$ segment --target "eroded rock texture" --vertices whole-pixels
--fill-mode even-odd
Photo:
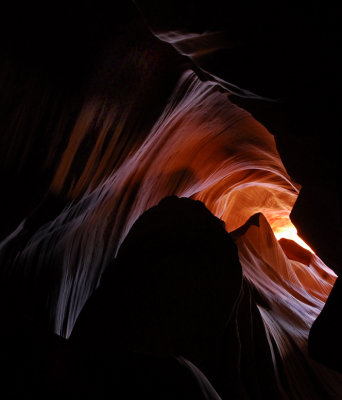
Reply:
[[[4,390],[7,396],[22,398],[23,390],[52,398],[66,393],[65,386],[79,391],[82,374],[75,377],[67,370],[80,360],[67,343],[79,315],[99,284],[117,285],[114,260],[133,225],[142,214],[170,194],[200,201],[233,232],[243,273],[243,283],[222,344],[220,367],[210,371],[198,358],[169,366],[176,374],[205,374],[223,398],[332,398],[341,398],[340,375],[313,362],[307,355],[307,338],[311,325],[321,311],[340,270],[341,224],[340,218],[339,95],[341,83],[338,50],[340,35],[338,6],[323,2],[289,2],[276,4],[266,1],[251,5],[216,1],[142,1],[88,2],[81,6],[50,1],[47,6],[4,4],[1,28],[1,164],[2,190],[0,259],[1,263],[0,288],[2,322],[1,353],[6,369]],[[339,371],[341,363],[335,324],[340,305],[338,285],[311,334],[310,351],[317,360]],[[284,239],[278,242],[273,234],[290,227],[289,215],[317,256]],[[88,392],[95,396],[102,375],[107,383],[113,378],[110,371],[101,371],[86,362],[82,371],[94,384]],[[236,277],[225,281],[233,289],[224,295],[235,297]],[[216,257],[216,248],[209,250],[203,261]],[[140,361],[151,366],[149,380],[155,372],[154,361]],[[100,334],[88,326],[86,337]],[[328,360],[321,341],[330,345]],[[203,357],[215,354],[202,347]],[[191,305],[205,303],[201,297]],[[110,264],[114,273],[104,273]]]

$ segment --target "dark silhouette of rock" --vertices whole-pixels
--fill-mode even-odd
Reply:
[[[145,132],[151,127],[177,77],[184,59],[180,56],[176,61],[174,52],[149,34],[132,2],[100,2],[80,7],[50,1],[49,6],[31,5],[21,7],[15,1],[4,6],[1,28],[2,85],[1,98],[2,159],[0,172],[3,184],[1,236],[5,237],[30,213],[26,226],[29,232],[10,247],[5,267],[21,252],[22,244],[30,239],[30,234],[51,218],[70,200],[66,193],[59,193],[56,199],[36,207],[50,187],[51,181],[85,97],[90,94],[110,99],[117,94],[121,105],[122,93],[117,88],[135,90],[138,84],[136,109],[140,117],[148,113]],[[291,216],[300,233],[331,268],[340,271],[341,224],[340,210],[341,204],[339,125],[341,74],[339,51],[341,34],[340,27],[340,7],[322,1],[271,5],[269,1],[249,7],[242,3],[229,5],[229,12],[225,13],[219,2],[167,2],[166,12],[154,11],[163,3],[152,1],[138,1],[145,17],[152,13],[160,28],[172,28],[183,30],[188,22],[189,32],[202,32],[218,28],[226,31],[216,37],[230,46],[204,52],[196,60],[198,65],[244,88],[280,100],[271,103],[233,97],[234,101],[248,110],[276,136],[279,151],[290,175],[304,187]],[[144,320],[140,310],[148,311],[152,298],[141,303],[131,301],[133,293],[138,299],[143,289],[116,285],[117,294],[110,294],[114,282],[131,278],[119,269],[121,262],[131,263],[134,255],[125,255],[107,271],[103,278],[103,285],[85,310],[96,323],[83,329],[81,319],[75,331],[75,348],[82,348],[81,342],[93,344],[85,357],[85,365],[77,378],[78,386],[67,382],[69,378],[63,377],[59,386],[53,372],[49,373],[57,393],[66,393],[65,387],[75,394],[85,378],[93,379],[93,387],[85,386],[82,395],[94,397],[105,379],[110,380],[111,369],[102,368],[105,378],[101,377],[101,361],[90,369],[90,355],[107,354],[109,347],[122,348],[134,339],[132,324],[129,336],[117,331],[117,321],[131,322],[119,306],[130,309],[135,321]],[[46,304],[56,287],[51,283],[58,275],[50,265],[43,277],[24,276],[20,264],[16,275],[1,281],[2,320],[7,329],[2,338],[6,366],[10,365],[4,378],[7,389],[20,382],[23,386],[16,392],[8,392],[20,398],[33,392],[30,382],[34,370],[29,367],[40,358],[31,357],[31,349],[41,349],[35,353],[44,354],[38,338],[42,328],[26,328],[29,332],[24,333],[22,327],[32,326],[25,318],[13,323],[21,308],[43,321],[49,318]],[[313,357],[334,369],[340,370],[339,329],[337,324],[341,300],[337,283],[321,316],[313,326],[309,344]],[[256,318],[258,327],[260,320],[256,307],[257,295],[244,284],[244,304],[252,303],[252,315],[240,306],[238,315],[242,322],[243,309],[246,315],[245,343],[248,343],[249,325]],[[145,337],[145,341],[135,342],[137,348],[154,347],[144,332],[161,333],[155,324],[137,324],[136,336]],[[231,328],[230,353],[235,355],[231,362],[231,376],[235,376],[235,365],[241,354],[237,351],[236,324],[232,318],[226,330]],[[115,303],[115,323],[111,324],[96,304],[104,304],[107,300]],[[83,154],[73,163],[68,182],[78,178],[86,159]],[[166,338],[156,347],[159,352],[172,352],[175,345],[182,347],[175,335],[173,344]],[[162,60],[163,68],[151,68],[152,63],[138,64],[148,56],[150,61]],[[202,354],[201,368],[209,377],[209,360]],[[182,345],[194,356],[197,351],[195,342]],[[150,78],[140,87],[140,66]],[[161,92],[155,99],[144,91],[150,87]],[[51,360],[67,352],[64,341],[57,356],[50,355]],[[74,355],[73,365],[80,367],[80,352]],[[90,149],[95,139],[90,133],[87,144]],[[167,359],[178,370],[181,362]],[[86,337],[77,336],[77,329],[83,332],[88,329]],[[286,246],[288,257],[298,257]],[[147,281],[145,291],[153,286],[153,281]],[[241,393],[232,383],[231,393]],[[44,287],[42,295],[35,287]],[[172,312],[174,305],[164,304]],[[245,366],[251,356],[245,355]],[[151,360],[151,366],[162,364]],[[137,275],[145,283],[147,277]],[[264,338],[263,329],[256,330]],[[198,249],[196,245],[192,250],[197,255]],[[132,102],[128,94],[124,101]],[[226,386],[221,392],[230,393]],[[120,293],[121,303],[115,300]],[[140,265],[139,253],[135,257]]]
[[[310,354],[312,358],[330,368],[342,373],[342,345],[341,341],[342,333],[342,328],[340,318],[342,299],[342,287],[341,278],[339,277],[336,281],[334,286],[322,311],[312,326],[309,336],[308,343],[309,354]]]
[[[229,234],[225,231],[223,222],[214,217],[201,202],[182,198],[168,197],[142,215],[134,225],[121,246],[116,261],[104,272],[101,285],[83,309],[70,338],[70,343],[82,371],[76,389],[86,394],[88,390],[83,378],[84,374],[88,376],[87,380],[97,387],[94,377],[101,376],[107,388],[109,376],[116,375],[117,389],[122,388],[122,378],[134,393],[134,386],[152,398],[168,398],[171,393],[179,398],[202,398],[194,378],[194,370],[189,371],[188,360],[201,370],[195,373],[203,388],[203,373],[223,399],[236,398],[275,398],[279,395],[274,374],[272,357],[258,305],[266,303],[247,281],[243,280],[236,247]]]
[[[111,362],[119,353],[124,359],[127,352],[134,361],[134,354],[148,354],[161,359],[166,358],[165,365],[176,365],[175,361],[166,361],[171,357],[183,357],[196,365],[210,380],[216,377],[220,351],[224,337],[225,327],[235,313],[242,282],[242,273],[235,245],[225,230],[223,222],[213,216],[202,203],[183,198],[170,197],[161,201],[159,205],[145,212],[134,225],[121,246],[116,261],[105,271],[100,287],[88,302],[78,320],[71,336],[70,341],[83,357],[98,357],[106,363]],[[159,369],[157,361],[155,367]],[[145,374],[141,370],[138,374]]]

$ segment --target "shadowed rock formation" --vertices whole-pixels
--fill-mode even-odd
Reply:
[[[150,382],[168,375],[168,367],[180,382],[190,371],[189,391],[199,387],[193,377],[201,374],[189,361],[162,356],[138,357],[136,353],[144,347],[157,352],[184,352],[200,368],[223,397],[314,399],[341,398],[341,375],[312,361],[307,354],[307,333],[325,303],[336,277],[322,261],[339,274],[341,241],[340,94],[341,90],[340,27],[341,6],[324,1],[249,2],[155,0],[117,1],[86,1],[81,8],[72,2],[52,1],[45,5],[9,3],[3,5],[0,41],[0,129],[0,175],[2,184],[0,266],[1,360],[5,368],[3,389],[9,397],[58,398],[69,395],[93,398],[117,376],[111,365],[91,361],[99,354],[106,358],[110,343],[135,344],[120,360],[130,378],[134,362]],[[201,200],[212,213],[225,221],[228,232],[245,226],[234,234],[244,275],[235,310],[223,333],[220,367],[212,367],[215,352],[198,348],[208,332],[182,344],[174,328],[173,343],[154,320],[161,306],[173,313],[173,304],[155,304],[151,295],[143,297],[153,286],[150,278],[143,293],[138,281],[128,292],[121,285],[109,294],[118,277],[127,282],[132,278],[120,268],[120,262],[131,265],[138,255],[123,252],[100,279],[138,217],[166,196],[173,194]],[[341,363],[337,323],[340,303],[339,280],[309,339],[312,357],[339,371]],[[291,213],[291,217],[303,237],[318,255],[309,254],[284,239],[278,244],[271,230]],[[116,316],[130,335],[117,331],[96,305],[106,301],[116,303]],[[95,309],[93,317],[81,317],[74,333],[75,348],[51,331],[68,338],[82,307],[101,281],[101,287],[84,311],[85,315]],[[108,336],[101,327],[103,340],[97,340],[98,332],[89,321],[98,319],[98,324],[109,324]],[[190,259],[203,266],[213,256],[199,257],[195,244]],[[216,307],[210,294],[197,299],[200,306]],[[134,319],[121,312],[116,296],[120,295]],[[162,262],[168,267],[175,262],[189,265],[187,257],[174,260],[170,257]],[[170,327],[188,321],[185,308],[182,321],[167,319]],[[149,342],[146,331],[164,339],[157,344]],[[82,354],[82,340],[97,344]],[[133,233],[128,242],[129,249],[138,246]],[[161,256],[151,242],[145,251]],[[132,321],[151,321],[133,330]],[[188,325],[206,324],[198,316]],[[173,294],[183,296],[185,283]],[[212,314],[212,327],[222,309]],[[67,370],[67,365],[80,370],[76,375]],[[132,268],[145,283],[147,277]],[[144,303],[129,300],[145,297]],[[170,221],[170,230],[178,228]],[[150,277],[158,271],[149,269]],[[112,330],[118,339],[113,343]]]
[[[342,347],[341,340],[342,330],[340,318],[341,311],[342,297],[341,278],[339,277],[336,282],[326,303],[322,311],[314,323],[311,329],[308,342],[309,348],[309,352],[313,359],[341,373],[342,373]]]
[[[252,293],[263,321],[267,334],[268,347],[271,351],[275,377],[280,398],[308,398],[313,399],[338,398],[342,383],[341,376],[310,359],[307,341],[311,326],[321,310],[335,282],[336,276],[314,253],[309,258],[305,250],[299,248],[295,245],[284,241],[281,246],[274,235],[265,217],[260,213],[253,216],[239,229],[231,233],[239,250],[239,258],[242,266],[244,277],[251,285]],[[261,358],[256,356],[256,365],[265,372],[265,367],[260,366]]]
[[[160,202],[158,206],[149,210],[139,218],[132,228],[121,246],[116,260],[104,273],[101,284],[80,315],[70,339],[71,342],[88,362],[94,358],[99,359],[108,364],[112,364],[119,354],[120,360],[130,354],[133,364],[129,367],[139,375],[144,376],[145,372],[134,365],[135,357],[142,358],[147,354],[150,359],[156,358],[154,368],[158,369],[158,357],[168,365],[168,357],[183,357],[193,363],[205,373],[211,382],[218,380],[225,327],[235,317],[242,284],[242,273],[235,245],[224,228],[223,222],[214,217],[205,207],[203,203],[183,198],[169,197]],[[160,382],[149,383],[161,392],[161,399],[168,395]],[[133,384],[135,378],[129,377]]]

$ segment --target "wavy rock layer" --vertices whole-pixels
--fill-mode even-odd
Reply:
[[[229,97],[234,87],[197,70],[185,55],[198,61],[201,36],[197,35],[184,42],[177,37],[173,44],[183,55],[178,54],[166,43],[162,43],[135,20],[122,29],[102,51],[84,89],[80,82],[68,93],[68,86],[56,89],[57,83],[45,77],[58,73],[62,64],[66,75],[68,57],[57,57],[53,50],[59,41],[57,36],[51,46],[44,76],[31,64],[32,75],[28,80],[17,62],[2,66],[3,106],[7,114],[4,120],[2,172],[9,183],[3,215],[18,209],[16,216],[5,216],[11,227],[30,213],[9,235],[8,228],[0,246],[1,274],[1,302],[5,320],[3,334],[4,339],[28,324],[28,337],[36,337],[44,328],[66,338],[71,335],[75,322],[87,300],[99,284],[103,271],[112,262],[125,238],[138,217],[166,196],[173,195],[201,200],[214,215],[222,219],[236,240],[245,281],[239,312],[228,343],[235,343],[236,359],[241,361],[241,378],[246,396],[254,397],[247,389],[251,378],[260,381],[260,393],[264,396],[268,376],[261,376],[259,348],[267,348],[274,366],[269,369],[273,389],[286,398],[341,398],[340,377],[309,360],[306,347],[308,331],[324,304],[336,277],[316,256],[304,253],[289,242],[277,243],[269,224],[275,231],[289,215],[299,192],[299,187],[288,175],[279,157],[273,136],[247,112],[233,104]],[[259,332],[263,323],[266,337],[258,347],[252,328]],[[82,63],[73,65],[74,79]],[[35,56],[39,65],[42,42]],[[25,42],[24,60],[31,45]],[[250,360],[254,360],[253,368],[246,368]],[[172,36],[166,35],[162,39],[171,42]],[[57,58],[61,63],[51,68]],[[40,345],[33,340],[35,349]]]
[[[54,297],[51,301],[51,318],[56,333],[69,336],[75,320],[88,296],[97,285],[103,268],[110,262],[133,223],[144,211],[156,204],[167,195],[177,195],[201,200],[217,216],[225,221],[228,231],[236,229],[255,213],[261,211],[276,224],[277,219],[289,214],[298,193],[298,187],[290,180],[277,153],[273,136],[248,113],[232,104],[225,93],[221,93],[215,83],[201,82],[193,72],[187,71],[181,77],[165,108],[151,130],[138,146],[135,142],[129,143],[126,133],[129,128],[130,108],[123,114],[117,114],[114,106],[104,114],[100,113],[103,102],[94,100],[83,107],[77,120],[52,182],[51,191],[56,194],[66,192],[75,200],[54,219],[33,233],[25,233],[29,227],[23,225],[2,243],[1,251],[11,274],[23,269],[30,273],[32,266],[42,274],[48,274],[47,268],[52,269],[55,281]],[[75,166],[80,166],[79,156],[85,157],[82,147],[90,134],[96,138],[94,145],[90,147],[82,170],[76,175]],[[17,253],[17,240],[23,240],[21,251]]]

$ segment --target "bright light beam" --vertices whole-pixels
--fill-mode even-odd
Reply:
[[[273,226],[272,228],[277,239],[278,241],[282,238],[284,238],[289,239],[294,241],[302,247],[308,250],[312,253],[315,254],[313,250],[298,236],[297,230],[293,224],[292,224],[289,219],[286,225],[278,226]]]

